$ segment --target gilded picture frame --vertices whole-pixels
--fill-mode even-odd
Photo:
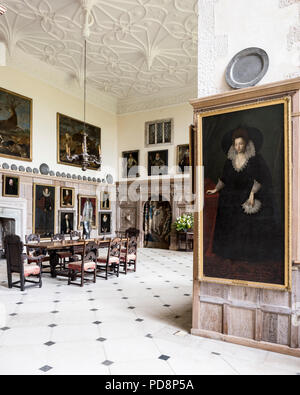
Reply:
[[[197,164],[205,170],[198,173],[198,191],[202,197],[198,203],[199,213],[197,227],[198,240],[199,280],[205,282],[270,289],[290,292],[292,263],[291,252],[291,97],[283,97],[278,99],[266,100],[256,103],[235,106],[231,104],[221,109],[202,112],[198,115]],[[251,171],[262,180],[257,192],[253,185],[248,201],[251,205],[248,212],[238,199],[235,207],[235,194],[236,185],[236,180],[243,180],[243,173],[248,172],[249,189],[252,184]],[[233,158],[237,161],[239,143],[244,139],[237,136],[246,130],[249,139],[244,145],[246,155],[253,139],[254,154],[248,158],[241,168],[235,169]],[[228,242],[236,229],[242,229],[232,245]],[[231,211],[231,220],[226,222],[226,215],[229,207]],[[216,176],[221,173],[223,167],[223,173],[219,181]],[[258,234],[262,234],[261,245],[258,238]],[[267,229],[272,233],[261,233]],[[253,165],[256,161],[260,161],[257,166]],[[253,192],[254,200],[249,198]],[[251,162],[253,170],[249,171]],[[230,179],[232,173],[236,178]],[[226,196],[230,197],[226,204]]]
[[[20,195],[20,177],[16,176],[12,176],[4,174],[3,177],[2,192],[2,196],[5,197],[13,197],[18,198]]]
[[[97,229],[98,227],[98,201],[97,196],[85,195],[78,195],[78,208],[77,223],[77,227],[80,231],[81,230],[83,229],[82,222],[82,217],[85,204],[88,200],[91,202],[92,206],[92,216],[91,214],[92,222],[91,229]]]
[[[33,114],[32,105],[32,99],[14,92],[13,92],[0,87],[0,128],[1,132],[0,141],[0,156],[25,161],[32,161],[32,112]]]
[[[60,190],[60,207],[63,208],[74,208],[75,202],[75,188],[69,187],[61,187]]]
[[[101,153],[101,128],[97,126],[86,123],[72,117],[57,112],[57,163],[67,165],[69,166],[82,167],[82,163],[71,162],[67,160],[67,154],[73,155],[82,153],[82,149],[83,137],[82,133],[85,125],[85,130],[87,134],[87,146],[89,154],[97,156]],[[94,165],[90,165],[87,169],[94,170],[98,170],[100,166]]]
[[[111,193],[108,191],[101,191],[100,208],[100,210],[107,210],[107,211],[111,210]]]
[[[39,234],[41,238],[47,239],[56,233],[56,187],[53,185],[42,184],[34,183],[33,186],[33,233]]]

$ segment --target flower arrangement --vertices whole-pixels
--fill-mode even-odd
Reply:
[[[194,218],[193,214],[183,214],[180,218],[179,216],[175,222],[176,231],[180,232],[181,231],[187,231],[193,228],[194,222]]]

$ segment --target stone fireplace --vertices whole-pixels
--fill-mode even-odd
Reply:
[[[16,234],[20,236],[22,241],[24,241],[25,237],[26,222],[27,216],[27,203],[25,199],[19,198],[7,198],[1,197],[0,200],[0,250],[2,254],[3,248],[3,240],[6,234]]]

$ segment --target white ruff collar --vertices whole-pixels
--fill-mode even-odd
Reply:
[[[256,152],[254,144],[252,140],[249,140],[248,145],[247,143],[246,149],[244,154],[245,160],[244,164],[239,168],[237,167],[236,162],[237,157],[237,153],[233,145],[229,149],[227,157],[232,161],[233,168],[238,172],[242,171],[247,165],[250,158],[254,157],[256,154]]]

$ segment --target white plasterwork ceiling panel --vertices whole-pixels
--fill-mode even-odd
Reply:
[[[193,87],[197,82],[197,0],[88,0],[93,2],[91,34],[88,40],[88,85],[123,101],[138,97],[145,98],[162,94],[165,97],[169,89]],[[0,40],[6,44],[10,56],[13,57],[16,48],[45,63],[68,74],[68,79],[72,78],[81,84],[83,79],[83,44],[82,29],[84,22],[84,14],[80,0],[1,0],[8,10],[0,21]]]

